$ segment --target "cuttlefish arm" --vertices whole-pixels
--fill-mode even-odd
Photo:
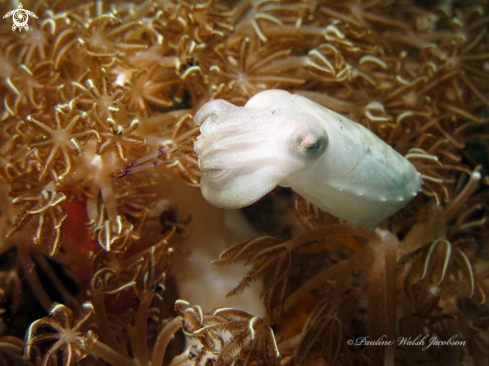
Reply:
[[[406,205],[419,191],[421,184],[420,175],[411,163],[366,128],[304,97],[279,90],[269,90],[259,93],[249,100],[244,107],[237,107],[223,100],[213,100],[203,106],[194,117],[196,123],[200,126],[201,134],[194,143],[194,150],[198,154],[199,166],[202,172],[201,189],[204,197],[213,205],[224,208],[239,208],[251,204],[279,185],[289,187],[320,208],[334,215],[347,220],[354,226],[364,225],[368,229],[373,229],[382,220]]]

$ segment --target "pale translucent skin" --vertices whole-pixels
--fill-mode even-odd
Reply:
[[[201,134],[194,143],[194,150],[198,154],[199,166],[202,172],[201,188],[204,198],[212,204],[222,208],[235,209],[250,205],[273,189],[278,185],[291,188],[316,206],[340,218],[348,220],[354,227],[362,225],[371,231],[381,221],[403,207],[418,193],[422,182],[419,174],[410,162],[366,128],[304,97],[279,90],[268,90],[259,93],[250,99],[244,107],[237,107],[223,100],[213,100],[204,105],[194,116],[196,124],[200,126]]]

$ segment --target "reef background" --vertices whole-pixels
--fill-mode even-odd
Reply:
[[[29,18],[29,30],[13,31],[11,17],[0,20],[0,202],[0,364],[5,365],[260,365],[485,365],[489,364],[489,311],[486,299],[489,289],[488,210],[489,7],[487,1],[272,1],[206,2],[155,0],[151,1],[23,1],[22,6],[39,16]],[[210,206],[200,195],[198,162],[192,147],[192,138],[199,134],[191,116],[208,100],[222,98],[240,106],[259,91],[273,88],[299,93],[366,126],[412,162],[424,177],[422,191],[408,206],[380,224],[374,234],[355,228],[317,209],[288,189],[278,188],[248,209],[228,212]],[[415,339],[419,335],[444,341],[454,338],[464,344],[437,346],[408,345],[358,346],[347,342],[359,338],[396,340],[400,337]],[[117,179],[123,165],[159,150],[158,166]],[[1,15],[18,8],[18,2],[0,1]]]

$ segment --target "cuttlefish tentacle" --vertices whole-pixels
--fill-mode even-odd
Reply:
[[[194,150],[198,155],[199,167],[203,173],[201,187],[203,195],[211,204],[224,208],[240,208],[253,203],[278,185],[290,187],[313,204],[334,215],[347,220],[354,226],[363,225],[371,231],[378,223],[404,206],[418,193],[422,182],[419,174],[411,163],[365,127],[346,118],[304,97],[279,90],[268,90],[257,94],[248,101],[244,107],[237,107],[223,100],[213,100],[204,105],[194,116],[196,124],[200,126],[201,134],[194,143]]]

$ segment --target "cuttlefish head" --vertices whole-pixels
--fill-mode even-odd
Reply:
[[[267,90],[256,95],[248,101],[244,107],[238,107],[223,100],[214,100],[207,103],[196,113],[194,120],[200,127],[201,134],[194,143],[194,150],[198,155],[199,167],[203,174],[201,181],[201,188],[204,198],[212,204],[222,208],[240,208],[251,204],[266,194],[279,184],[288,186],[287,177],[294,172],[294,179],[301,175],[296,173],[309,169],[324,153],[328,144],[328,137],[324,128],[319,121],[298,98],[283,90]]]

